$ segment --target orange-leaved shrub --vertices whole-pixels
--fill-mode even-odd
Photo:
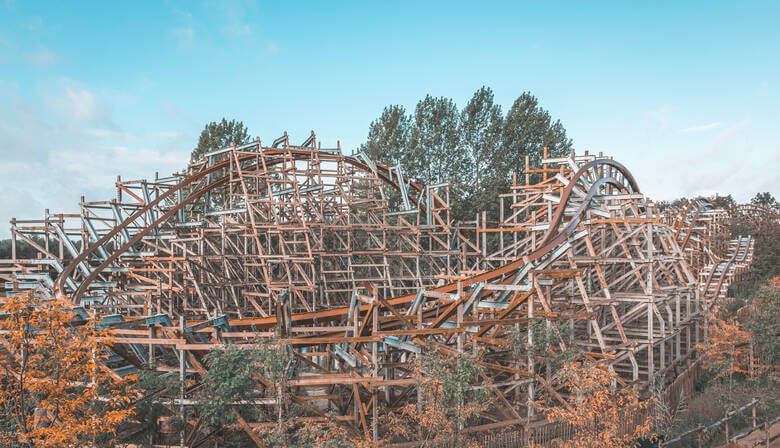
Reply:
[[[109,332],[99,328],[94,320],[81,321],[74,315],[71,303],[49,297],[38,291],[31,291],[10,297],[0,298],[0,397],[3,426],[0,430],[0,445],[5,446],[67,447],[110,445],[120,423],[132,413],[130,406],[135,394],[128,382],[119,378],[104,365],[110,351],[105,344]]]
[[[634,422],[635,418],[641,415],[650,402],[640,400],[639,394],[631,388],[617,387],[617,373],[597,364],[585,364],[578,362],[570,362],[563,365],[557,376],[557,383],[569,392],[565,404],[555,403],[549,405],[541,402],[538,404],[549,422],[561,422],[571,426],[575,435],[571,440],[562,442],[564,447],[575,448],[626,448],[635,446],[636,440],[651,435],[652,419]]]

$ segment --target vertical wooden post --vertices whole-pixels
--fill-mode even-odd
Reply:
[[[181,349],[179,352],[179,368],[180,390],[181,405],[180,406],[180,414],[182,418],[182,424],[180,432],[180,446],[185,447],[185,435],[187,423],[185,412],[184,400],[185,396],[185,350]],[[183,339],[184,337],[184,317],[180,315],[180,334]]]
[[[47,207],[45,210],[44,217],[45,215],[44,222],[44,247],[46,251],[46,252],[50,252],[49,219],[49,210]]]
[[[647,349],[648,357],[648,382],[652,380],[654,373],[654,349],[653,345],[654,341],[653,312],[652,304],[653,306],[652,299],[647,303],[647,315],[648,319],[647,324],[647,335],[648,345]],[[651,280],[647,281],[652,284]]]
[[[533,296],[527,302],[527,314],[529,325],[528,323],[527,336],[527,345],[531,346],[533,344],[532,325],[534,315],[533,304]],[[534,381],[530,381],[528,384],[528,423],[530,423],[530,418],[535,415],[534,408],[535,394],[534,385]],[[528,364],[528,368],[531,373],[535,373],[533,350],[529,352],[527,360]],[[529,276],[529,283],[533,285],[537,280],[532,272]]]
[[[769,448],[770,444],[770,429],[769,420],[767,419],[765,423],[765,444],[766,448]]]
[[[697,446],[698,448],[702,448],[702,426],[700,426],[698,431],[697,434]]]
[[[757,417],[756,412],[757,414],[757,410],[756,410],[758,402],[757,402],[753,405],[752,410],[752,425],[753,427],[757,426]],[[757,400],[757,398],[754,398],[754,400]]]
[[[529,157],[527,154],[525,157],[525,185],[529,185],[530,184],[529,161]],[[513,185],[516,185],[516,172],[514,172],[513,175]]]
[[[462,328],[463,314],[463,303],[459,303],[456,309],[456,324],[458,328]],[[463,351],[463,346],[465,338],[465,335],[462,331],[457,334],[457,351],[461,354]],[[457,287],[458,301],[465,293],[463,290],[463,286],[461,281],[457,281]],[[476,303],[474,306],[476,307]]]
[[[155,371],[155,361],[154,344],[150,343],[149,346],[149,366],[150,370]],[[155,431],[150,431],[148,440],[150,446],[154,446],[154,437]],[[152,339],[155,337],[155,328],[152,324],[149,327],[149,338]],[[148,299],[146,302],[148,303]]]
[[[482,231],[482,239],[483,257],[487,257],[487,232]],[[487,229],[487,224],[486,213],[484,210],[482,213],[482,224],[483,230]]]
[[[16,218],[12,218],[11,221],[11,231],[12,235],[11,244],[11,259],[14,260],[16,259]]]
[[[378,439],[378,414],[377,403],[378,399],[377,394],[377,386],[373,386],[371,391],[372,397],[372,424],[373,440],[375,443]],[[379,369],[378,354],[378,344],[375,340],[372,344],[373,370],[372,375],[375,378],[378,374]],[[372,327],[372,337],[379,331],[379,316],[378,312],[379,308],[378,306],[373,306]],[[378,289],[375,294],[379,294]],[[374,297],[374,301],[376,301],[377,297]]]
[[[148,361],[150,370],[154,370],[155,358],[154,348],[154,344],[150,342],[149,347]],[[154,325],[149,325],[149,338],[152,339],[155,337],[155,329]]]

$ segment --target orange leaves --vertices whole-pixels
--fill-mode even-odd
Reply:
[[[729,323],[722,319],[715,316],[710,316],[708,328],[708,340],[703,344],[697,344],[696,348],[700,351],[701,356],[706,366],[715,372],[715,379],[730,376],[734,373],[748,373],[746,366],[749,361],[749,343],[752,337],[749,333],[741,329],[737,323]]]
[[[45,297],[38,292],[32,291],[4,299],[0,306],[0,342],[4,356],[0,356],[0,401],[9,404],[7,417],[14,423],[14,431],[0,434],[4,442],[32,444],[36,446],[83,446],[114,433],[117,427],[130,413],[129,405],[134,392],[119,380],[103,365],[109,353],[98,341],[107,335],[106,331],[98,329],[93,321],[72,323],[73,315],[70,303]]]
[[[437,351],[423,355],[417,365],[417,374],[420,379],[420,402],[407,404],[399,409],[386,413],[384,425],[388,430],[388,438],[399,440],[418,440],[425,446],[460,446],[470,440],[463,440],[462,430],[468,423],[477,419],[488,407],[484,389],[473,387],[478,380],[481,369],[473,357],[466,354],[449,354]]]
[[[633,447],[636,439],[650,434],[650,421],[644,421],[632,426],[633,421],[648,404],[639,400],[639,395],[631,389],[619,389],[611,387],[617,377],[616,373],[596,365],[583,365],[579,363],[566,363],[559,374],[559,381],[570,393],[568,399],[570,407],[540,405],[549,422],[562,422],[570,425],[574,428],[575,438],[564,443],[564,446],[575,448],[586,447]]]

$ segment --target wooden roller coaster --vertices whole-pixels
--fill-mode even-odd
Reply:
[[[415,399],[420,380],[414,369],[415,358],[434,349],[450,353],[469,352],[485,370],[483,379],[492,396],[481,418],[484,429],[532,422],[539,394],[562,401],[561,392],[549,380],[551,366],[530,356],[519,356],[508,347],[510,331],[527,332],[530,343],[532,321],[567,330],[555,350],[577,349],[586,360],[606,362],[628,384],[643,387],[659,376],[672,379],[702,337],[704,312],[727,291],[729,281],[749,267],[754,241],[748,236],[730,241],[729,222],[732,212],[753,213],[755,209],[719,210],[698,199],[685,209],[659,213],[624,166],[610,158],[589,154],[552,158],[545,154],[539,167],[526,166],[509,191],[499,196],[501,216],[494,222],[479,214],[474,221],[456,223],[450,215],[448,184],[421,185],[404,175],[401,167],[382,166],[363,155],[345,156],[340,149],[322,149],[313,135],[297,147],[285,136],[264,147],[259,140],[213,152],[190,164],[185,173],[152,180],[116,180],[116,199],[97,202],[80,201],[78,213],[46,213],[42,220],[12,220],[12,259],[0,261],[0,273],[7,295],[38,288],[70,301],[79,314],[96,313],[113,334],[114,352],[107,365],[120,377],[150,368],[196,381],[205,370],[202,357],[208,350],[227,344],[251,344],[259,338],[279,337],[290,346],[292,361],[287,371],[290,390],[309,421],[331,421],[369,439],[378,436],[378,409],[396,407]],[[16,259],[16,241],[24,241],[38,252],[35,258]],[[242,422],[249,433],[256,423]]]

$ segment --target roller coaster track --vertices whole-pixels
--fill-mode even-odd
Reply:
[[[58,277],[55,283],[55,294],[62,297],[65,280],[70,276],[80,263],[82,263],[94,252],[125,229],[138,218],[148,213],[161,202],[173,194],[196,181],[226,168],[235,161],[228,159],[217,163],[189,176],[166,192],[144,206],[119,225],[115,227],[75,258]],[[226,184],[229,178],[223,177],[192,193],[151,224],[140,231],[131,239],[118,249],[94,270],[82,283],[72,296],[72,301],[78,301],[91,282],[109,265],[151,231],[170,218],[177,212],[190,203],[216,188]],[[397,188],[397,184],[388,178],[389,170],[385,165],[377,164],[378,174],[383,180]],[[344,157],[343,161],[369,172],[369,167],[354,158]],[[288,150],[297,158],[302,158],[308,155],[312,150],[294,150]],[[251,154],[247,154],[236,159],[235,164],[255,157]],[[274,165],[283,161],[280,157],[266,162],[267,165]],[[422,190],[418,184],[410,181],[410,185],[418,191]],[[319,155],[325,159],[331,158],[332,154],[326,152]],[[282,151],[268,150],[266,155],[273,156],[275,152]],[[409,198],[415,200],[414,196]]]
[[[480,419],[485,428],[524,424],[535,415],[533,404],[543,395],[562,402],[564,392],[546,381],[550,362],[520,356],[509,347],[512,331],[532,333],[530,322],[569,327],[570,337],[556,349],[574,348],[585,362],[606,362],[624,381],[643,385],[685,363],[698,340],[701,316],[737,269],[745,269],[751,260],[752,238],[738,238],[726,259],[700,266],[717,257],[728,213],[697,201],[673,219],[658,212],[626,167],[607,157],[591,155],[543,155],[541,167],[524,167],[540,181],[515,185],[495,200],[502,202],[497,220],[453,221],[447,184],[423,185],[404,175],[400,167],[382,166],[363,155],[345,156],[339,150],[320,150],[313,135],[302,146],[291,146],[286,136],[264,148],[259,141],[210,153],[189,166],[188,174],[150,181],[118,181],[116,200],[80,203],[81,214],[49,214],[42,220],[12,221],[12,234],[36,249],[40,258],[0,262],[0,275],[10,293],[40,287],[70,301],[76,309],[93,308],[113,335],[114,353],[108,366],[121,377],[149,367],[196,380],[205,371],[201,357],[209,350],[227,343],[251,345],[256,338],[278,338],[293,354],[287,381],[306,422],[329,420],[369,439],[378,430],[377,406],[391,410],[413,400],[421,379],[413,366],[416,359],[435,350],[453,358],[468,350],[483,368],[492,399]]]
[[[499,268],[465,279],[460,282],[464,288],[479,282],[488,282],[501,277],[550,253],[572,234],[581,220],[590,202],[603,186],[608,184],[632,193],[638,193],[639,189],[630,173],[620,164],[607,158],[590,162],[580,168],[564,189],[553,219],[538,249],[527,255]],[[198,179],[224,168],[232,161],[226,160],[188,177],[152,202],[148,203],[125,221],[106,234],[71,261],[55,281],[55,294],[62,296],[65,282],[77,267],[106,242],[121,232],[137,218],[146,214],[156,205],[167,197]],[[193,193],[144,229],[139,232],[97,266],[72,295],[71,300],[77,303],[89,285],[101,272],[142,238],[181,209],[207,192],[224,185],[227,178],[222,178]],[[576,200],[578,205],[575,213],[561,230],[560,227],[574,189],[578,182],[586,178],[593,179],[599,173],[603,173],[605,167],[620,174],[620,180],[612,176],[602,177],[591,183],[584,198]],[[316,318],[332,318],[336,310],[328,310],[321,313],[313,313],[293,316],[293,320]],[[388,302],[393,305],[407,303],[413,299],[415,295],[411,294],[389,299]],[[457,283],[450,283],[432,290],[437,293],[451,293],[457,289]],[[367,171],[368,167],[353,158],[344,158],[349,163]],[[275,324],[274,320],[270,319],[262,323],[253,321],[252,325]],[[387,174],[389,168],[377,163],[377,168]],[[339,308],[341,315],[347,314],[349,308]],[[411,183],[415,189],[422,190],[417,184]],[[230,322],[234,325],[241,325],[241,322]]]
[[[743,237],[740,235],[733,245],[733,249],[730,258],[727,260],[716,263],[709,268],[707,279],[701,291],[703,296],[706,300],[710,300],[723,297],[725,293],[723,290],[724,284],[728,289],[728,278],[732,277],[737,269],[752,255],[752,247],[753,241],[751,236]],[[715,277],[719,278],[714,290],[710,290],[711,283]]]

